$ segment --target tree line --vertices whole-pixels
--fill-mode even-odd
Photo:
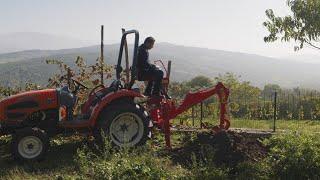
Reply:
[[[192,91],[197,91],[197,90],[214,86],[218,81],[222,82],[230,89],[229,106],[229,114],[234,118],[245,119],[264,120],[273,119],[274,115],[275,102],[274,100],[275,92],[277,92],[276,111],[276,115],[277,119],[292,120],[315,120],[320,119],[320,91],[316,90],[299,88],[299,87],[290,89],[282,88],[276,84],[266,84],[263,88],[259,88],[252,85],[247,81],[241,81],[239,76],[237,76],[231,73],[226,73],[213,79],[203,76],[197,76],[189,81],[181,82],[175,82],[171,83],[170,88],[172,96],[178,100],[177,103],[182,100],[187,92]],[[203,102],[203,115],[206,117],[211,116],[216,119],[219,113],[218,108],[218,99],[213,97]],[[195,106],[194,108],[188,111],[182,116],[190,118],[190,117],[195,116],[199,117],[200,106]]]

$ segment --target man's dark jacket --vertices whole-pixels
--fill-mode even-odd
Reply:
[[[137,65],[138,71],[143,72],[147,71],[153,68],[153,66],[154,65],[150,64],[149,59],[149,53],[147,49],[143,43],[139,48],[138,50],[137,61]]]

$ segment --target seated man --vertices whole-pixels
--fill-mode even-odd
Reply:
[[[149,80],[147,86],[145,90],[144,95],[149,96],[151,95],[156,96],[160,96],[161,94],[161,85],[164,73],[154,65],[149,62],[149,54],[148,50],[152,49],[154,45],[155,39],[152,37],[147,37],[142,45],[138,48],[137,69],[139,74],[143,80]]]

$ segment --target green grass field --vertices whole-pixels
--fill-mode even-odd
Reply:
[[[286,130],[295,130],[302,131],[315,132],[319,132],[320,134],[320,121],[316,120],[276,120],[276,130],[281,130],[279,131]],[[234,128],[242,128],[257,129],[268,130],[272,130],[274,126],[274,121],[272,120],[252,120],[238,119],[234,119],[232,120],[231,121],[231,127]]]
[[[320,120],[276,120],[276,130],[282,131],[285,130],[293,130],[304,131],[320,133]],[[231,119],[231,128],[237,128],[252,129],[269,130],[273,130],[274,125],[274,121],[272,120],[258,120],[238,119]],[[180,119],[176,119],[175,121],[174,119],[174,124],[180,124],[180,122],[183,122],[183,126],[184,125],[192,127],[193,123],[191,119],[180,121]],[[211,125],[215,125],[219,123],[217,119],[212,119],[206,118],[202,121]],[[194,126],[196,127],[200,127],[200,119],[195,119],[194,122]]]

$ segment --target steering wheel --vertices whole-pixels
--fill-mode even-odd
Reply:
[[[105,86],[101,84],[95,87],[90,91],[89,96],[92,96],[94,94],[98,99],[102,99],[97,95],[96,91],[97,93],[96,89],[101,88],[105,88]]]
[[[90,89],[82,83],[75,79],[71,78],[72,81],[75,87],[75,90],[71,93],[76,94],[77,94],[77,93],[81,88],[88,89]]]

